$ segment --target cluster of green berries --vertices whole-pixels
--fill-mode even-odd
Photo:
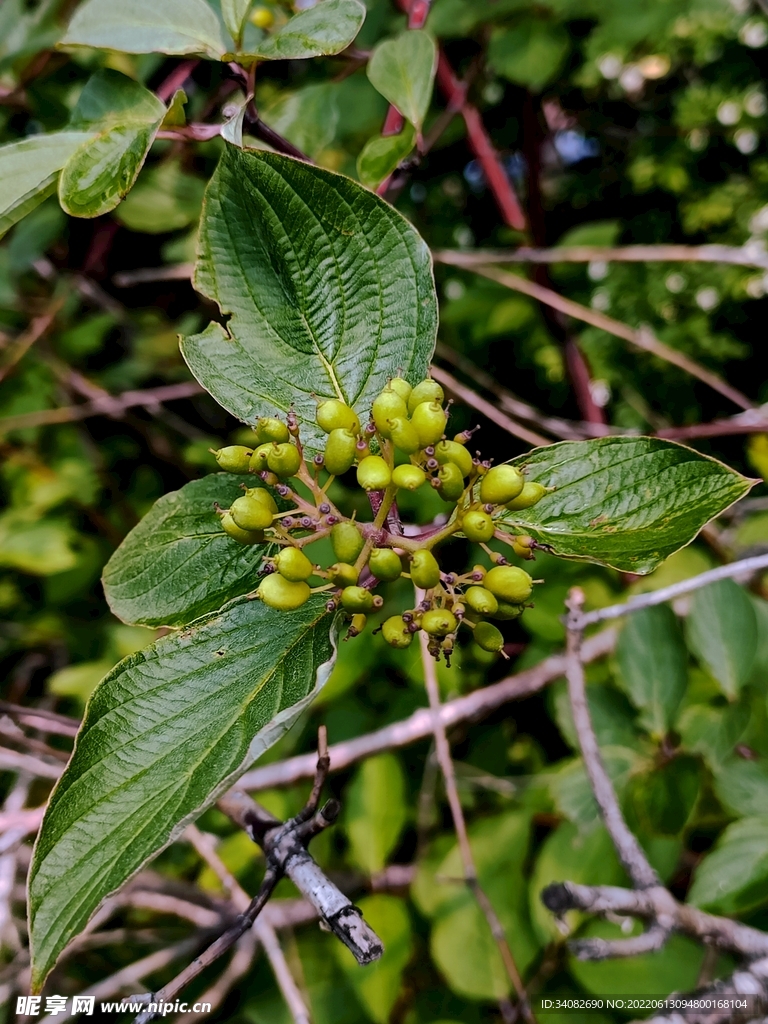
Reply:
[[[324,451],[305,460],[297,418],[291,409],[286,418],[264,417],[255,425],[256,446],[233,445],[213,453],[221,469],[238,474],[251,473],[259,480],[225,510],[217,507],[225,533],[241,544],[272,543],[281,549],[265,561],[263,577],[254,596],[277,610],[290,611],[301,607],[313,593],[328,592],[327,610],[343,610],[350,617],[349,636],[356,636],[365,628],[367,614],[383,606],[375,586],[406,576],[422,594],[413,610],[386,619],[380,628],[388,644],[405,649],[421,629],[428,635],[431,654],[449,659],[459,627],[465,626],[483,650],[503,653],[503,635],[493,622],[514,619],[522,613],[535,584],[530,575],[487,546],[493,538],[507,543],[520,558],[533,558],[534,540],[500,530],[495,519],[502,511],[530,508],[548,492],[541,483],[526,481],[522,471],[508,464],[493,466],[468,450],[471,430],[446,438],[448,414],[441,385],[429,378],[414,386],[398,376],[390,380],[372,404],[370,421],[363,425],[355,411],[338,398],[318,402],[315,421],[327,435]],[[448,523],[405,532],[397,514],[397,491],[415,491],[428,485],[456,508]],[[433,549],[457,533],[482,546],[493,565],[488,569],[476,564],[469,574],[443,573]],[[374,521],[362,523],[342,515],[326,494],[332,480],[355,469],[358,486],[368,492]],[[336,561],[323,569],[304,552],[313,542],[329,536]],[[277,498],[289,507],[280,512]]]

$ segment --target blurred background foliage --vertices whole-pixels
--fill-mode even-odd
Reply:
[[[0,244],[0,647],[4,699],[77,715],[103,672],[157,634],[118,623],[107,611],[99,583],[101,567],[124,535],[162,494],[215,468],[209,449],[251,436],[206,395],[46,424],[46,413],[123,392],[189,381],[176,339],[207,324],[211,312],[176,268],[194,259],[196,221],[221,142],[156,142],[134,190],[113,214],[91,221],[66,218],[53,196],[17,225]],[[470,89],[533,227],[527,236],[505,227],[458,116],[453,118],[394,198],[433,248],[506,247],[517,244],[726,243],[764,253],[768,229],[768,16],[748,0],[542,0],[436,0],[427,24]],[[615,655],[589,667],[589,697],[597,733],[629,821],[675,896],[768,928],[768,592],[725,581],[676,606],[651,608],[625,623]],[[361,971],[333,938],[312,927],[287,936],[286,952],[318,1024],[476,1024],[499,1019],[497,1001],[507,994],[506,975],[481,913],[460,881],[461,866],[431,747],[427,741],[332,776],[331,787],[345,807],[339,827],[317,839],[314,854],[333,876],[346,880],[388,949],[381,963]],[[454,733],[457,772],[482,883],[496,907],[533,994],[666,993],[730,971],[734,964],[678,936],[660,954],[604,963],[578,963],[566,952],[563,932],[538,899],[550,880],[626,884],[596,810],[578,754],[563,682]],[[717,264],[593,263],[552,266],[556,289],[635,327],[648,323],[660,339],[716,370],[759,403],[768,399],[762,366],[768,272]],[[724,560],[768,549],[768,501],[762,487],[646,580],[538,555],[536,605],[507,629],[509,664],[464,648],[439,678],[445,700],[534,664],[563,644],[563,596],[577,582],[594,608],[695,574]],[[368,81],[360,54],[406,27],[391,0],[369,0],[355,56],[260,65],[255,99],[265,121],[324,166],[356,176],[359,152],[380,130],[388,105]],[[579,419],[559,342],[537,304],[492,282],[438,264],[442,343],[545,412]],[[180,63],[163,57],[51,50],[75,3],[5,0],[0,8],[0,142],[63,128],[87,79],[100,67],[111,67],[155,90]],[[395,652],[369,633],[343,646],[330,683],[305,720],[266,756],[269,761],[311,748],[322,721],[333,744],[401,719],[426,703],[417,652]],[[576,324],[574,331],[591,367],[594,399],[614,425],[643,432],[731,415],[729,402],[678,370],[597,329]],[[148,913],[133,909],[121,915],[137,940],[83,951],[59,966],[51,991],[74,993],[144,954]],[[215,1020],[276,1024],[290,1020],[263,957],[232,992]],[[200,61],[184,84],[188,121],[214,120],[236,97],[222,67]],[[768,435],[714,437],[696,444],[750,475],[768,476]],[[257,885],[260,853],[215,810],[203,822],[223,837],[220,855],[247,888]],[[215,895],[219,884],[187,845],[177,844],[158,857],[152,870]],[[500,460],[522,452],[521,443],[483,419],[482,450]],[[299,809],[307,787],[261,793],[260,800],[281,818]],[[390,864],[413,865],[411,883],[385,893],[370,884]],[[622,924],[584,920],[572,912],[566,925],[581,934],[621,934]],[[288,4],[253,3],[254,25],[285,17]],[[165,943],[183,928],[170,916],[154,934]],[[453,409],[457,430],[478,421],[464,405]],[[436,95],[424,127],[427,135],[445,109]],[[455,542],[455,564],[471,564],[475,553]],[[351,508],[356,498],[336,483],[336,500]],[[427,520],[441,509],[437,507],[404,510]],[[39,425],[15,425],[25,414],[40,414]],[[591,1012],[591,1024],[615,1018]]]

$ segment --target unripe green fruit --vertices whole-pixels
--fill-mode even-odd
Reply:
[[[421,447],[425,447],[436,444],[442,438],[447,422],[447,416],[441,405],[436,401],[422,403],[416,406],[411,416],[411,422],[416,431]]]
[[[501,621],[508,621],[516,619],[524,612],[524,605],[520,604],[514,604],[503,601],[499,601],[497,611],[490,616]]]
[[[413,454],[423,447],[418,433],[413,423],[406,418],[397,417],[389,420],[390,435],[392,441],[398,449],[406,454]]]
[[[458,624],[454,614],[446,609],[432,609],[424,613],[421,621],[421,625],[425,632],[433,636],[444,637],[451,633],[456,629]]]
[[[227,472],[234,473],[245,473],[248,471],[252,450],[242,445],[232,445],[220,449],[213,453],[220,469]]]
[[[440,482],[438,493],[443,500],[448,501],[456,501],[462,494],[465,488],[464,481],[460,468],[454,462],[449,462],[439,468],[437,476]]]
[[[531,595],[533,582],[532,577],[522,569],[516,566],[495,566],[486,573],[483,585],[501,600],[513,604],[521,604]]]
[[[247,489],[246,495],[251,497],[265,505],[271,512],[275,516],[278,512],[278,507],[271,493],[265,487],[256,487]]]
[[[366,615],[361,613],[353,614],[348,631],[348,637],[354,637],[360,634],[365,628],[367,621]]]
[[[292,582],[298,582],[305,581],[314,572],[314,565],[310,560],[300,549],[293,547],[287,547],[282,549],[274,559],[275,565],[281,576]]]
[[[506,506],[509,510],[514,511],[524,510],[536,504],[547,492],[547,488],[543,485],[537,482],[526,482],[517,497],[507,503]]]
[[[491,652],[497,652],[501,651],[504,645],[504,639],[500,631],[493,624],[486,622],[479,622],[475,627],[473,634],[473,639],[483,650]]]
[[[513,551],[520,557],[531,561],[534,557],[534,539],[528,536],[519,536],[511,538],[511,544]]]
[[[480,586],[472,586],[467,590],[463,596],[463,600],[468,607],[478,614],[483,616],[494,615],[498,609],[498,602],[496,597],[488,590],[484,587]]]
[[[373,401],[372,414],[374,423],[379,433],[386,438],[390,438],[390,421],[397,419],[407,420],[408,414],[406,402],[395,390],[388,387]]]
[[[230,514],[237,526],[244,530],[255,531],[264,530],[272,524],[273,513],[266,504],[250,495],[245,494],[234,501],[230,509]]]
[[[500,505],[505,504],[515,498],[522,492],[525,482],[523,475],[515,467],[508,465],[500,465],[491,468],[482,478],[480,484],[480,500],[484,503],[488,503]]]
[[[486,542],[493,537],[495,530],[495,525],[490,515],[480,510],[471,510],[464,515],[461,524],[461,528],[468,540],[475,542]]]
[[[338,562],[351,564],[355,562],[364,545],[364,540],[357,526],[350,522],[343,522],[333,525],[331,532],[331,543]]]
[[[246,545],[264,542],[264,536],[262,532],[244,530],[236,524],[230,513],[225,513],[221,519],[221,525],[226,534],[240,543]]]
[[[402,572],[402,564],[399,556],[390,548],[373,548],[370,554],[369,563],[369,569],[377,579],[383,582],[390,582],[399,578]]]
[[[468,450],[462,445],[454,441],[444,440],[435,445],[435,456],[439,463],[443,465],[449,462],[456,464],[461,471],[464,477],[469,476],[473,469],[473,462],[472,457]]]
[[[356,584],[359,576],[353,565],[342,562],[337,562],[330,566],[327,571],[329,580],[337,586],[342,587],[352,586]]]
[[[316,420],[319,426],[328,434],[335,429],[345,429],[357,434],[360,430],[360,422],[354,410],[344,403],[336,399],[328,399],[318,405],[316,413]]]
[[[413,556],[410,568],[411,578],[415,586],[425,590],[435,587],[440,581],[441,572],[438,562],[430,551],[424,549],[416,552]]]
[[[272,442],[259,445],[254,451],[250,459],[248,468],[251,473],[257,473],[262,472],[268,469],[268,457],[272,447]]]
[[[412,391],[412,387],[403,377],[397,377],[389,379],[388,387],[395,392],[407,403]]]
[[[433,402],[442,403],[444,396],[443,388],[435,381],[428,378],[416,385],[412,390],[408,399],[408,412],[412,415],[416,407],[420,404],[427,402]]]
[[[385,489],[391,483],[391,471],[385,460],[380,456],[366,456],[357,466],[357,479],[359,486],[368,491]]]
[[[287,443],[273,444],[268,456],[268,468],[278,476],[284,479],[294,476],[300,468],[302,460],[299,450],[293,444]]]
[[[340,475],[348,471],[354,463],[356,458],[356,447],[357,439],[355,434],[345,428],[336,428],[330,432],[326,445],[324,456],[325,469],[332,475]]]
[[[392,482],[396,487],[411,491],[414,491],[424,484],[426,480],[426,474],[420,467],[410,464],[404,464],[394,468],[392,475]]]
[[[255,430],[257,441],[260,444],[271,442],[283,443],[288,441],[290,436],[287,425],[278,419],[271,417],[262,417],[257,422]]]
[[[290,611],[295,610],[302,606],[310,598],[310,588],[306,582],[291,582],[278,573],[273,573],[264,578],[261,582],[257,591],[258,597],[268,606],[280,611]]]
[[[341,604],[344,609],[349,612],[366,612],[372,610],[374,599],[370,591],[363,587],[356,586],[348,586],[343,589],[341,596]]]
[[[385,620],[382,626],[382,633],[385,640],[389,645],[395,648],[402,649],[407,648],[411,644],[414,634],[408,631],[406,625],[401,616],[393,616]]]

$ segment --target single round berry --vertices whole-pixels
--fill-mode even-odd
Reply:
[[[463,517],[461,523],[461,528],[468,540],[475,542],[486,542],[493,537],[495,530],[495,525],[490,515],[483,511],[477,510],[470,510]]]
[[[286,442],[272,445],[271,450],[268,454],[268,469],[279,477],[284,478],[292,477],[298,472],[302,461],[300,452],[293,444]]]
[[[373,403],[372,410],[373,421],[379,433],[386,438],[390,438],[390,421],[397,419],[407,420],[408,414],[406,403],[400,395],[388,386],[376,398]]]
[[[258,420],[256,426],[255,430],[257,441],[260,444],[271,442],[283,443],[288,441],[290,437],[290,433],[287,425],[276,418],[270,417],[263,417]]]
[[[338,399],[328,399],[319,404],[316,411],[316,420],[321,429],[328,433],[335,429],[345,429],[357,434],[360,430],[360,424],[359,419],[354,410]]]
[[[247,494],[234,500],[230,509],[230,514],[237,526],[244,530],[253,531],[259,531],[268,528],[272,523],[274,514],[266,504],[252,496]]]
[[[328,570],[328,577],[330,582],[339,587],[345,587],[354,586],[357,582],[359,575],[354,566],[348,563],[338,562],[330,566]]]
[[[370,611],[373,607],[373,596],[370,591],[363,587],[354,585],[345,587],[342,591],[341,596],[341,604],[344,609],[349,612],[365,612]]]
[[[532,537],[526,536],[517,536],[512,538],[512,545],[513,550],[518,556],[529,560],[534,558],[534,546],[535,542]]]
[[[274,573],[265,577],[260,584],[257,591],[258,597],[268,606],[280,611],[290,611],[298,609],[310,598],[310,588],[306,582],[292,582],[283,577],[280,573]]]
[[[373,548],[370,554],[368,566],[370,570],[377,579],[383,582],[390,582],[399,578],[402,572],[402,564],[399,556],[390,548]]]
[[[242,474],[248,472],[250,460],[253,453],[252,449],[246,447],[241,445],[233,445],[224,447],[213,453],[220,469],[227,472]]]
[[[529,574],[519,567],[515,566],[503,566],[497,565],[490,569],[486,574],[483,585],[499,599],[512,604],[519,604],[527,600],[532,591],[533,580]]]
[[[355,524],[349,521],[344,521],[333,526],[331,532],[331,543],[338,562],[351,564],[355,562],[364,545],[364,540],[359,530]]]
[[[250,545],[264,542],[264,536],[262,532],[245,530],[238,526],[230,513],[225,513],[221,519],[221,526],[227,535],[238,542],[245,545]]]
[[[468,450],[462,445],[454,441],[443,440],[438,442],[435,448],[435,456],[441,465],[451,462],[457,465],[461,471],[464,477],[469,476],[473,469],[473,462],[472,457]]]
[[[484,503],[491,503],[497,505],[501,505],[511,501],[522,492],[525,482],[523,475],[514,467],[506,464],[493,467],[482,477],[479,490],[480,500]]]
[[[440,637],[444,637],[456,630],[458,623],[456,618],[451,611],[444,609],[432,609],[424,613],[421,623],[422,629],[432,636]]]
[[[425,447],[429,445],[436,445],[442,437],[447,423],[447,415],[438,401],[424,402],[416,406],[411,415],[411,422],[416,431],[421,447]]]
[[[406,454],[413,454],[419,450],[422,446],[419,435],[413,423],[405,417],[398,417],[389,420],[389,435],[392,441],[398,449]]]
[[[414,491],[424,484],[426,480],[426,475],[423,469],[418,466],[410,464],[405,464],[395,467],[392,473],[392,483],[397,487],[405,490]]]
[[[266,443],[258,446],[254,451],[249,462],[249,472],[254,473],[259,473],[268,469],[268,457],[272,447],[272,443]]]
[[[464,593],[463,598],[464,602],[471,610],[480,615],[486,616],[490,615],[493,616],[498,611],[498,600],[491,592],[484,587],[480,586],[472,586]]]
[[[490,616],[493,618],[502,621],[510,621],[518,618],[523,613],[525,605],[521,604],[515,604],[499,600],[497,611]]]
[[[300,549],[293,547],[284,547],[273,560],[279,573],[286,579],[292,582],[303,582],[311,576],[314,570],[314,565],[310,560]]]
[[[506,507],[512,511],[520,511],[531,507],[541,500],[548,491],[545,486],[537,482],[531,481],[525,483],[522,489],[516,498],[506,503]]]
[[[382,490],[389,486],[391,479],[391,471],[386,461],[380,456],[366,456],[357,466],[357,480],[360,487],[367,491]]]
[[[436,586],[440,581],[440,567],[434,555],[425,548],[416,552],[413,556],[410,567],[411,578],[414,585],[424,590],[428,590]]]
[[[428,378],[416,385],[412,390],[408,398],[408,410],[411,415],[418,405],[427,402],[433,402],[442,403],[444,396],[443,388],[434,380]]]
[[[390,379],[388,383],[389,388],[394,391],[407,403],[413,390],[411,385],[403,378],[398,376]]]
[[[382,634],[386,642],[391,646],[395,648],[402,649],[407,648],[412,642],[414,633],[408,630],[408,626],[401,616],[393,616],[385,620],[382,626]]]
[[[254,487],[249,489],[245,492],[247,496],[251,497],[260,502],[275,515],[278,513],[278,507],[270,491],[265,487]]]
[[[439,468],[437,477],[439,482],[438,493],[443,500],[455,502],[460,498],[464,491],[465,486],[463,477],[460,469],[455,463],[449,462]]]
[[[355,434],[344,428],[335,428],[329,434],[324,455],[325,468],[331,475],[341,475],[351,469],[355,461],[357,439]]]
[[[484,621],[476,624],[473,633],[473,639],[483,650],[495,653],[501,651],[504,645],[504,639],[500,631],[492,624]]]

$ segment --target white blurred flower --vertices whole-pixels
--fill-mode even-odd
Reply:
[[[734,141],[737,148],[742,154],[748,154],[754,152],[758,145],[759,138],[756,132],[751,129],[739,129],[734,136]]]
[[[695,295],[696,304],[704,311],[708,311],[714,308],[719,303],[719,293],[714,287],[708,286],[698,289]]]
[[[638,66],[645,79],[653,80],[662,78],[669,72],[671,64],[670,59],[667,55],[661,54],[655,54],[644,57],[640,60]]]
[[[732,100],[728,100],[721,103],[717,110],[717,119],[722,125],[729,126],[738,123],[741,116],[741,105],[736,101]]]
[[[615,54],[606,54],[597,59],[597,65],[598,69],[604,78],[610,80],[618,78],[622,71],[623,65],[623,60]]]
[[[695,152],[699,152],[706,148],[709,138],[709,132],[703,129],[695,128],[687,135],[687,143],[690,149]]]
[[[598,407],[602,408],[606,406],[610,400],[611,396],[611,390],[609,384],[604,380],[599,379],[590,381],[589,388],[591,397],[593,401]]]
[[[637,65],[629,65],[624,68],[619,77],[619,82],[626,92],[631,93],[639,92],[643,88],[645,81],[645,77],[643,73]]]
[[[748,296],[754,299],[762,298],[765,294],[765,286],[762,277],[758,277],[756,278],[751,278],[746,285],[746,291]]]
[[[591,303],[592,308],[602,312],[606,311],[610,306],[610,294],[604,289],[598,289],[592,294]]]
[[[466,289],[464,283],[457,279],[452,279],[447,281],[444,287],[444,293],[446,298],[450,300],[458,300],[464,296]]]
[[[739,39],[745,45],[751,48],[762,48],[768,41],[768,26],[762,21],[749,21],[741,29],[739,33]]]
[[[755,117],[759,117],[765,114],[768,109],[768,101],[764,93],[760,89],[756,89],[746,95],[743,101],[744,109],[748,115]]]
[[[768,205],[765,205],[753,214],[749,222],[749,226],[751,234],[760,234],[768,231]]]
[[[674,294],[680,293],[685,287],[687,283],[686,279],[683,274],[676,272],[672,272],[666,279],[665,284],[667,289]]]
[[[589,262],[587,269],[588,277],[593,281],[598,281],[602,280],[607,276],[609,267],[607,262],[600,260],[594,260]]]

